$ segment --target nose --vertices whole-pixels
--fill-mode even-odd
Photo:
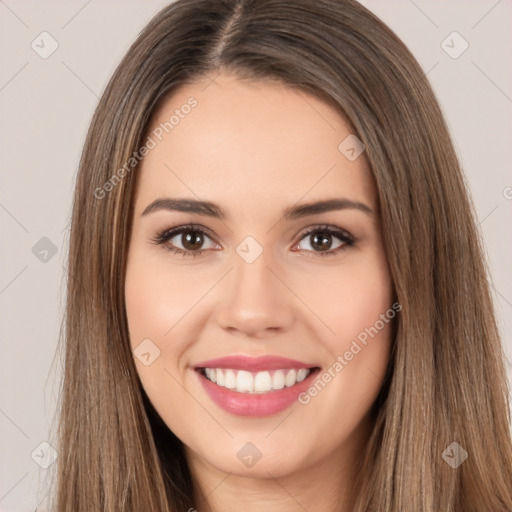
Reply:
[[[293,303],[293,294],[285,284],[284,276],[270,266],[264,251],[252,264],[245,261],[235,254],[235,267],[228,278],[228,283],[223,290],[225,295],[217,312],[217,321],[222,328],[229,331],[242,333],[248,337],[257,338],[264,338],[290,328],[294,320]]]

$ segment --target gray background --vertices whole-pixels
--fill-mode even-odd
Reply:
[[[65,298],[64,287],[68,229],[74,179],[86,131],[95,105],[116,65],[144,25],[167,1],[77,1],[55,2],[0,0],[0,159],[1,163],[0,216],[2,247],[0,273],[1,343],[0,380],[0,511],[33,511],[45,496],[45,480],[56,466],[42,467],[53,461],[51,448],[41,443],[54,441],[51,428],[56,408],[60,371],[56,351]],[[474,199],[492,275],[494,297],[508,360],[512,360],[512,272],[512,231],[509,225],[512,207],[512,178],[509,171],[512,154],[512,65],[512,4],[510,0],[449,1],[405,0],[363,0],[363,4],[373,11],[403,39],[426,71],[445,114]],[[45,60],[30,46],[34,40],[40,51],[49,51],[51,42],[38,36],[46,30],[58,44],[58,49]],[[469,43],[469,48],[455,59],[441,47],[444,40],[452,54],[461,50],[463,41],[448,37],[455,30]],[[512,367],[507,360],[509,379],[512,383]]]

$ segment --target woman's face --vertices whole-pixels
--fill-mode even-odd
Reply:
[[[389,358],[391,326],[392,286],[383,246],[374,187],[361,148],[337,112],[319,99],[272,82],[249,85],[223,73],[214,79],[185,86],[164,103],[154,117],[140,171],[126,277],[126,305],[134,360],[145,391],[160,416],[185,445],[191,466],[255,477],[280,476],[332,462],[352,467],[370,432],[369,411],[381,387]],[[339,201],[324,208],[324,201]],[[208,380],[200,368],[205,368],[212,381]],[[303,207],[318,202],[319,207]]]

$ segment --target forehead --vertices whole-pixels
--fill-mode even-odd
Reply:
[[[165,100],[153,117],[148,135],[155,144],[144,157],[140,171],[137,210],[142,211],[148,202],[167,195],[213,199],[226,205],[229,214],[230,206],[255,214],[257,207],[298,203],[303,198],[308,201],[338,196],[374,204],[373,183],[363,155],[351,162],[338,147],[351,133],[350,128],[334,108],[316,97],[277,82],[246,83],[232,75],[221,74],[212,81],[206,79],[183,86]]]

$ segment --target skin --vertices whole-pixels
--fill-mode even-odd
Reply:
[[[205,393],[192,366],[208,359],[235,354],[252,356],[275,355],[301,360],[326,369],[350,348],[352,341],[391,307],[393,287],[384,251],[374,185],[363,155],[351,162],[337,148],[352,131],[334,109],[317,98],[275,82],[246,83],[233,75],[222,73],[213,80],[197,81],[174,92],[154,115],[152,129],[164,122],[192,96],[199,102],[143,159],[136,194],[133,226],[129,248],[125,289],[130,338],[133,350],[148,337],[161,353],[148,367],[134,358],[144,390],[169,428],[183,441],[195,485],[196,508],[200,511],[265,510],[265,506],[274,511],[321,510],[349,510],[354,499],[355,465],[373,428],[368,413],[380,389],[389,359],[392,323],[388,323],[307,405],[296,403],[280,413],[262,418],[240,417],[220,409]],[[215,237],[204,236],[201,256],[185,257],[151,241],[159,232],[193,222],[210,230]],[[162,210],[142,215],[145,208],[156,199],[170,196],[213,201],[227,212],[224,221],[199,214]],[[351,209],[330,211],[284,222],[283,210],[294,204],[341,197],[366,204],[374,213]],[[301,237],[306,228],[325,224],[344,229],[356,239],[356,244],[325,257],[309,235]],[[252,236],[264,250],[250,265],[235,250],[247,236]],[[251,469],[242,464],[236,453],[248,442],[255,444],[263,456]],[[166,245],[183,248],[184,238],[177,234]],[[333,234],[331,251],[343,243]]]

